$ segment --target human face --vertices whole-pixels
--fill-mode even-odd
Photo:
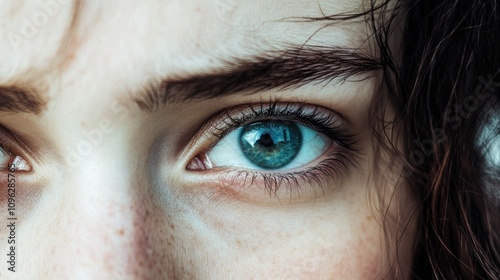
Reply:
[[[1,173],[2,213],[8,208],[7,180],[15,177],[15,238],[8,227],[0,229],[2,256],[1,278],[24,279],[249,279],[364,279],[383,278],[392,264],[403,266],[397,277],[409,273],[412,238],[406,236],[396,250],[396,235],[406,223],[412,199],[404,184],[396,185],[398,170],[375,158],[373,132],[369,123],[369,106],[379,95],[380,74],[375,66],[354,67],[352,57],[372,54],[369,28],[363,20],[345,22],[305,21],[299,18],[360,11],[368,4],[360,1],[259,1],[251,0],[187,1],[95,1],[82,3],[76,14],[73,1],[19,2],[3,1],[0,5],[0,62],[0,118],[4,169]],[[238,144],[243,128],[261,141],[268,152],[279,128],[293,135],[303,134],[300,143],[285,143],[293,150],[307,151],[280,166],[264,168],[250,161]],[[385,171],[383,188],[373,180],[374,165]],[[390,196],[389,215],[380,215],[387,207],[379,202]],[[397,223],[383,225],[382,216],[396,218]],[[341,48],[348,48],[352,53],[341,59]],[[4,170],[6,164],[17,163],[15,171]],[[249,139],[255,158],[263,158]],[[15,263],[8,257],[14,244]]]

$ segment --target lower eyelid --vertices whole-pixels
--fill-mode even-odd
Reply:
[[[196,185],[203,181],[203,188],[210,192],[232,193],[232,197],[237,197],[241,200],[261,201],[273,197],[279,200],[283,198],[303,201],[309,198],[317,198],[325,195],[339,188],[350,173],[350,168],[355,165],[354,156],[349,155],[352,152],[340,147],[338,150],[331,149],[319,159],[309,164],[301,170],[286,170],[289,172],[277,172],[273,171],[269,172],[253,170],[247,170],[230,167],[215,168],[204,172],[197,172],[191,173],[195,178],[199,178],[192,185]],[[211,195],[219,195],[215,193]]]

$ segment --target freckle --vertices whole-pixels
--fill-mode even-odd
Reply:
[[[118,232],[119,235],[123,236],[124,234],[124,230],[122,229],[121,228]]]
[[[214,222],[214,225],[218,228],[223,228],[224,226],[224,224],[220,221],[218,220]]]

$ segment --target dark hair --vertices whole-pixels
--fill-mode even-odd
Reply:
[[[415,0],[371,0],[370,10],[360,13],[329,15],[322,18],[309,18],[309,20],[325,20],[331,23],[364,17],[371,27],[375,44],[375,60],[380,64],[384,74],[382,89],[372,105],[371,117],[376,139],[377,160],[386,158],[396,165],[402,166],[401,179],[419,201],[406,225],[416,224],[417,233],[410,276],[415,279],[500,279],[500,114],[499,110],[500,74],[500,55],[498,51],[500,40],[500,2],[493,0],[455,0],[451,1]],[[391,49],[394,31],[403,27],[403,36],[398,50]],[[387,277],[398,277],[399,270],[393,266]],[[387,233],[387,226],[391,221],[387,217],[388,211],[382,214]],[[387,120],[389,108],[395,111],[393,119]],[[404,232],[394,238],[398,246]],[[372,165],[377,169],[378,161]]]
[[[498,161],[500,140],[499,96],[500,88],[500,26],[499,1],[490,0],[418,1],[400,1],[394,5],[389,5],[390,0],[378,6],[372,4],[370,20],[383,64],[386,90],[385,97],[395,110],[395,118],[390,122],[392,129],[398,130],[399,139],[404,145],[404,150],[397,149],[396,140],[387,137],[387,133],[379,133],[378,137],[383,148],[404,163],[403,176],[419,202],[414,217],[417,224],[417,236],[411,276],[415,279],[500,279],[500,218],[499,191],[500,169]],[[404,17],[404,28],[399,62],[388,49],[389,38],[400,16]],[[387,103],[377,101],[372,114],[379,117],[385,110]],[[388,123],[378,123],[380,129],[388,127]]]

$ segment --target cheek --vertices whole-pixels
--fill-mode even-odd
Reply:
[[[291,209],[275,208],[264,208],[248,206],[235,207],[235,205],[219,207],[202,202],[192,207],[205,224],[207,232],[212,232],[217,238],[206,240],[198,250],[214,261],[211,273],[219,273],[219,277],[226,278],[230,275],[239,275],[244,278],[271,279],[374,279],[382,270],[383,253],[381,243],[381,229],[367,209],[356,210],[340,201],[328,201],[311,208],[303,205]],[[345,209],[353,210],[348,213]]]
[[[290,279],[375,279],[377,274],[381,273],[382,265],[381,261],[382,257],[380,242],[381,239],[376,227],[370,224],[338,232],[320,232],[321,236],[312,235],[307,237],[310,242],[302,242],[301,247],[289,252],[285,252],[283,256],[289,256],[290,259],[281,263],[282,275],[290,275]]]
[[[331,250],[319,250],[311,253],[313,255],[304,255],[297,259],[290,261],[287,267],[283,269],[282,275],[289,275],[291,279],[374,279],[379,272],[380,267],[379,256],[370,252],[362,242],[358,244],[354,243],[348,244],[346,248],[331,248]]]

